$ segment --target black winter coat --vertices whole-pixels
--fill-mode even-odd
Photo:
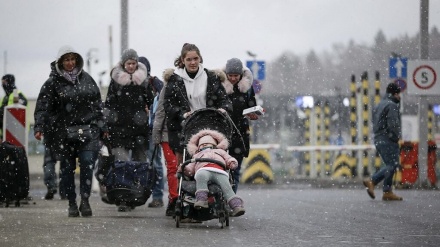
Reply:
[[[139,67],[132,78],[118,65],[112,72],[112,79],[109,86],[105,104],[106,117],[109,130],[109,134],[110,144],[112,148],[121,147],[128,149],[132,149],[138,146],[148,146],[150,132],[148,120],[149,118],[146,109],[149,109],[153,102],[154,97],[152,87],[148,82],[146,69],[144,65],[139,63]],[[131,81],[127,84],[120,84],[123,79]],[[115,73],[119,73],[120,76],[115,76]],[[133,80],[139,80],[135,84]]]
[[[102,103],[100,91],[96,83],[90,75],[84,71],[80,71],[78,75],[75,83],[69,81],[56,71],[55,62],[52,62],[50,77],[44,84],[41,89],[37,101],[34,115],[35,121],[34,132],[40,132],[44,134],[44,141],[57,157],[71,151],[72,148],[77,151],[85,151],[83,150],[98,151],[100,148],[99,140],[102,131],[108,131],[104,121],[102,107]],[[83,142],[70,142],[66,139],[67,135],[67,127],[79,125],[91,125],[93,136],[91,140]]]
[[[177,149],[182,150],[183,146],[181,142],[181,136],[182,124],[184,120],[183,114],[187,112],[191,111],[184,81],[179,75],[172,73],[170,76],[164,75],[164,79],[167,83],[165,90],[164,107],[166,112],[169,144],[173,150]],[[224,108],[229,114],[232,113],[232,105],[227,95],[219,77],[215,72],[205,69],[208,77],[206,96],[206,108]]]
[[[229,154],[235,157],[239,156],[243,157],[247,157],[249,153],[250,147],[250,132],[249,119],[242,115],[244,109],[256,106],[256,102],[255,95],[252,85],[253,81],[252,72],[246,68],[243,70],[243,74],[239,82],[234,85],[226,78],[223,84],[225,88],[227,94],[232,103],[233,107],[233,111],[230,116],[235,125],[239,131],[241,135],[233,134],[231,142],[229,149]]]

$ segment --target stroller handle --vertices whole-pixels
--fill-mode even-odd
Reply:
[[[185,166],[189,164],[189,163],[200,162],[206,162],[213,163],[219,165],[226,170],[226,164],[220,161],[214,159],[204,158],[192,158],[194,159],[186,160],[182,165],[182,170],[184,170]]]

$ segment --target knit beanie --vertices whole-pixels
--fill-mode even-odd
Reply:
[[[3,88],[8,96],[9,95],[10,95],[16,87],[15,84],[15,79],[14,75],[11,74],[7,74],[2,77],[2,80],[4,80],[7,82],[4,84],[2,84]],[[1,101],[0,103],[1,105]]]
[[[225,70],[226,74],[239,74],[239,75],[243,74],[243,67],[242,63],[239,59],[235,58],[232,58],[228,60],[226,64],[226,68]]]
[[[124,65],[127,60],[131,59],[136,61],[137,63],[139,60],[139,59],[138,55],[136,51],[132,49],[128,49],[124,50],[121,56],[121,64]]]
[[[215,139],[213,137],[209,135],[204,135],[206,136],[201,137],[198,142],[198,147],[199,147],[203,144],[211,144],[215,146],[217,145],[217,143]]]
[[[389,83],[391,84],[388,84],[386,91],[387,94],[392,94],[392,95],[400,93],[401,91],[398,85],[394,83]]]

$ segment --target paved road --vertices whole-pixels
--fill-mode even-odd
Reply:
[[[244,216],[232,219],[229,227],[221,230],[216,219],[199,224],[181,224],[181,228],[176,228],[173,219],[165,216],[165,208],[153,209],[142,206],[131,212],[117,212],[116,206],[104,204],[96,193],[91,196],[93,218],[67,218],[67,202],[57,199],[50,201],[42,200],[45,190],[40,177],[33,175],[31,182],[31,195],[35,198],[30,204],[17,208],[0,208],[0,246],[128,246],[384,246],[437,246],[440,241],[440,192],[436,190],[397,190],[398,194],[404,197],[403,202],[386,202],[370,199],[363,188],[354,183],[341,189],[340,186],[327,186],[330,188],[316,188],[315,183],[295,182],[264,186],[241,186],[238,193],[244,198],[247,211]],[[382,194],[377,190],[378,196]]]

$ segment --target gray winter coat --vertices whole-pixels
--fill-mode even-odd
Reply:
[[[385,98],[383,98],[379,104],[374,108],[373,113],[373,123],[374,139],[375,143],[382,142],[390,142],[397,143],[401,137],[401,118],[399,108],[399,100],[389,93]]]

